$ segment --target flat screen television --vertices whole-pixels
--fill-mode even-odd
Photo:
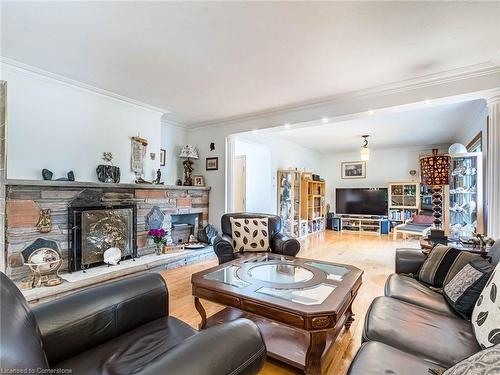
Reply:
[[[336,188],[336,214],[367,215],[388,215],[388,192],[387,188]]]

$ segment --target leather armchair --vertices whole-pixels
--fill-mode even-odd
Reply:
[[[300,243],[296,239],[288,237],[280,232],[281,230],[281,219],[279,216],[266,214],[252,213],[232,213],[228,214],[224,214],[221,219],[221,229],[222,233],[214,240],[214,250],[218,258],[220,264],[233,260],[241,255],[243,253],[234,252],[232,236],[232,230],[230,218],[268,218],[270,249],[272,253],[291,256],[296,256],[300,249]]]
[[[199,374],[217,375],[222,374],[257,374],[266,358],[266,349],[259,330],[252,321],[240,319],[198,332],[185,323],[168,315],[168,291],[162,276],[151,273],[125,279],[82,291],[30,309],[23,296],[12,281],[0,273],[1,301],[0,363],[4,369],[71,369],[73,374],[137,374],[156,375],[172,373],[184,375]]]

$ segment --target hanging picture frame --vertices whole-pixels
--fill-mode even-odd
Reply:
[[[218,157],[212,157],[210,158],[206,158],[206,169],[207,171],[212,170],[218,170]]]
[[[166,150],[164,149],[160,149],[160,166],[165,166],[166,164]]]
[[[341,179],[362,179],[366,178],[366,161],[354,161],[352,162],[341,162]]]

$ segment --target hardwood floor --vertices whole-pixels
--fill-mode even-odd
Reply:
[[[383,294],[383,286],[388,275],[394,271],[394,256],[396,248],[405,247],[419,248],[418,240],[395,240],[390,236],[363,235],[326,231],[326,232],[308,236],[302,243],[300,257],[350,264],[364,270],[363,284],[353,305],[355,320],[349,331],[342,331],[334,345],[335,355],[327,374],[336,375],[345,374],[353,357],[360,345],[364,318],[368,307],[374,298]],[[170,314],[197,328],[200,318],[194,306],[190,282],[191,274],[216,265],[218,261],[215,258],[162,273],[167,281],[170,295]],[[295,370],[275,361],[268,360],[260,374],[265,375],[280,375],[297,374]],[[222,307],[206,301],[202,301],[208,316],[218,312]]]

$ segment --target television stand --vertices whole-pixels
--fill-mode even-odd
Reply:
[[[351,215],[344,214],[336,216],[340,219],[340,225],[341,231],[349,232],[353,232],[365,234],[372,234],[379,235],[388,233],[388,221],[387,216],[373,215]]]

